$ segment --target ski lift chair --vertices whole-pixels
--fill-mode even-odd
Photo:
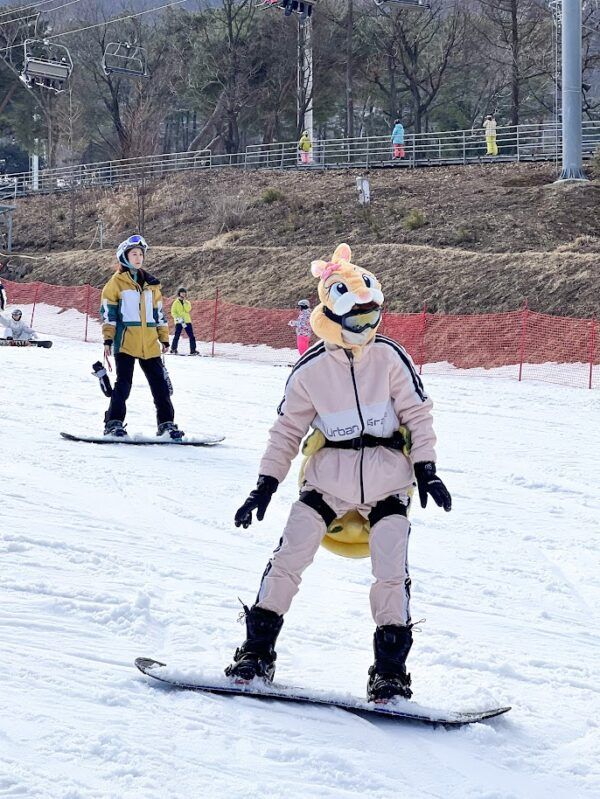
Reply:
[[[313,6],[315,5],[316,0],[262,0],[257,4],[261,7],[275,7],[280,8],[284,11],[284,15],[288,17],[295,13],[299,14],[301,23],[305,21],[312,15]]]
[[[384,7],[389,4],[414,10],[419,9],[426,10],[430,8],[430,4],[424,0],[373,0],[378,7]]]
[[[57,93],[64,91],[73,69],[73,64],[69,51],[65,46],[53,43],[46,40],[35,40],[29,39],[24,42],[24,63],[20,77],[28,87],[39,86],[49,89]]]
[[[132,78],[143,77],[149,77],[147,69],[147,58],[145,50],[141,47],[127,42],[113,42],[107,44],[102,61],[102,67],[105,75],[117,74]]]

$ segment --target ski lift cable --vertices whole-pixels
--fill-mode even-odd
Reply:
[[[17,8],[17,7],[7,10],[0,12],[0,17],[7,16],[14,14],[18,14],[24,12],[29,12],[30,10],[38,8],[39,6],[46,5],[51,2],[55,2],[57,0],[42,0],[39,2],[25,5]]]
[[[176,0],[167,4],[142,11],[115,18],[110,19],[103,22],[83,27],[44,37],[44,40],[49,41],[60,37],[85,31],[100,27],[106,26],[114,23],[130,19],[156,11],[175,6],[188,2],[188,0]],[[3,49],[3,52],[7,52],[13,49],[21,48],[24,45],[20,44],[15,44]]]
[[[0,27],[10,25],[17,22],[32,20],[37,19],[39,16],[40,12],[34,11],[34,12],[25,16],[11,19],[10,20],[0,21]]]
[[[36,18],[42,13],[51,13],[58,10],[77,3],[81,2],[81,0],[69,0],[69,1],[55,7],[51,9],[44,10],[43,12],[37,11],[22,17],[16,18],[2,22],[0,20],[0,26],[8,25],[17,22],[23,21]]]
[[[105,26],[117,22],[135,18],[145,14],[186,3],[189,0],[174,0],[174,1],[161,6],[156,7],[135,13],[130,14],[120,17],[107,20],[107,21],[60,33],[45,38],[50,40],[64,36]]]

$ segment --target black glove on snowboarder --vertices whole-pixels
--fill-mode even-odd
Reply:
[[[429,493],[438,506],[443,507],[446,512],[450,511],[452,504],[451,495],[442,481],[436,474],[436,468],[434,462],[420,462],[413,465],[417,482],[420,500],[422,508],[426,507]]]
[[[279,482],[276,478],[266,475],[259,475],[257,483],[257,488],[251,492],[246,500],[243,504],[237,511],[235,515],[235,526],[238,527],[248,528],[252,522],[252,511],[256,509],[256,517],[258,521],[262,521],[273,494],[277,489]]]

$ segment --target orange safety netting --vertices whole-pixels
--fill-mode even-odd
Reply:
[[[574,386],[596,388],[600,387],[600,351],[597,320],[593,319],[564,318],[535,313],[526,307],[521,310],[505,313],[472,315],[410,314],[384,313],[380,332],[397,340],[406,348],[421,372],[437,373],[460,369],[495,370],[489,375],[528,379],[534,379]],[[297,309],[263,309],[232,304],[220,299],[217,294],[214,300],[201,300],[192,302],[192,321],[201,354],[223,356],[291,364],[297,358],[295,330],[287,324],[297,317]],[[53,335],[100,343],[102,339],[100,316],[100,290],[89,285],[70,287],[39,283],[18,283],[4,281],[10,309],[18,305],[24,312],[24,318],[45,335]],[[180,351],[185,351],[187,345],[185,335],[180,340]],[[173,299],[164,298],[167,315]],[[171,332],[174,322],[169,316]]]

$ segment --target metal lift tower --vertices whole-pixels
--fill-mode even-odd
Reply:
[[[587,180],[582,168],[582,76],[581,53],[582,29],[582,0],[562,0],[562,127],[562,171],[558,180]]]

